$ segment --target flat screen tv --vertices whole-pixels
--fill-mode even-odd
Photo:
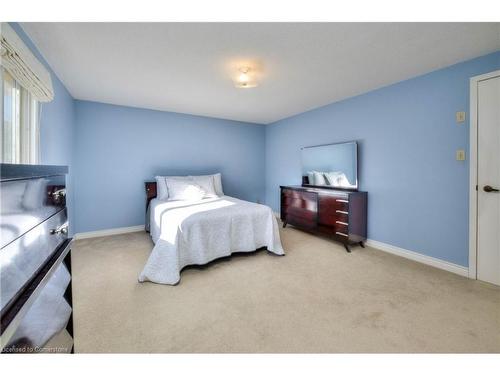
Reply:
[[[323,145],[301,148],[302,168],[302,185],[309,186],[332,188],[339,189],[354,190],[358,190],[357,159],[357,142],[353,141],[349,142]]]

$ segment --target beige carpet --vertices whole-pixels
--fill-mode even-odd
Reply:
[[[287,255],[283,257],[273,256],[263,250],[248,256],[235,256],[200,269],[186,269],[181,274],[181,283],[174,287],[149,283],[139,284],[137,278],[153,246],[147,233],[136,233],[77,241],[73,248],[73,278],[75,352],[500,352],[500,288],[475,281],[372,249],[355,248],[349,255],[335,242],[313,236],[292,228],[287,228],[282,231],[282,239]]]

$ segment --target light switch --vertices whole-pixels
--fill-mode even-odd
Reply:
[[[456,122],[459,123],[465,122],[465,116],[466,116],[465,112],[456,112]]]
[[[456,151],[456,160],[459,161],[464,161],[465,159],[465,150],[461,149],[460,149]]]

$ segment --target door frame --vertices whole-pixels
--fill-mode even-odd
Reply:
[[[478,84],[482,81],[498,77],[500,77],[500,69],[492,72],[476,76],[470,78],[470,121],[469,156],[469,257],[468,276],[472,279],[477,279],[477,218],[478,182],[477,169],[478,147],[477,143],[478,141],[477,109],[478,105]]]

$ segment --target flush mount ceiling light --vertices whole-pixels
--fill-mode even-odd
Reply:
[[[242,67],[238,69],[238,73],[233,81],[236,88],[252,88],[257,86],[258,84],[255,75],[255,71],[253,70],[249,67]]]

